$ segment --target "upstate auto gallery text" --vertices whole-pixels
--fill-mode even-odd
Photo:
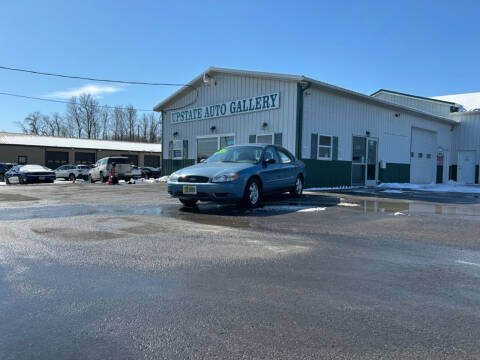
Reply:
[[[180,111],[174,112],[171,115],[171,120],[172,124],[185,122],[212,118],[242,113],[259,111],[277,108],[279,107],[279,93],[273,93],[275,94],[270,94],[253,97],[245,99],[228,101],[224,103]]]

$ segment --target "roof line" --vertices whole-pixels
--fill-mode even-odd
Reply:
[[[425,117],[432,118],[452,124],[457,124],[455,120],[426,112],[413,108],[397,104],[374,97],[323,82],[301,75],[293,75],[261,72],[240,70],[232,69],[209,67],[206,71],[196,77],[183,87],[175,92],[160,103],[154,107],[154,111],[169,110],[163,108],[168,104],[186,90],[199,81],[203,80],[203,74],[213,72],[253,76],[260,76],[283,80],[299,82],[306,81],[316,85],[341,94],[361,99],[368,102],[375,103],[392,108],[410,112],[410,113],[419,114]],[[431,99],[429,100],[444,102],[444,101]]]
[[[371,94],[370,96],[375,97],[375,95],[381,92],[386,92],[399,95],[425,100],[444,103],[452,105],[457,105],[457,103],[453,102],[452,102],[426,97],[415,95],[400,92],[386,89],[379,89],[379,90]]]
[[[143,142],[125,141],[120,140],[102,139],[91,139],[87,138],[69,137],[56,136],[39,134],[28,134],[22,133],[6,132],[0,131],[0,136],[27,136],[36,137],[49,138],[62,139],[77,140],[94,141],[98,141],[105,142],[105,141],[118,143],[125,144],[143,144],[162,145],[159,143],[151,143]]]

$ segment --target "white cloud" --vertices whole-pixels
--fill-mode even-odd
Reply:
[[[122,88],[118,87],[111,86],[93,85],[88,84],[78,88],[72,88],[65,91],[59,91],[48,94],[47,96],[52,98],[69,99],[74,96],[77,97],[83,94],[90,94],[96,97],[100,97],[101,94],[110,93],[114,93],[122,90]]]

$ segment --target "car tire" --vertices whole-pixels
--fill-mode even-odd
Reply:
[[[298,198],[302,196],[304,185],[304,183],[303,179],[301,175],[298,175],[296,179],[294,187],[290,190],[290,195],[293,197]]]
[[[68,178],[69,181],[75,181],[76,179],[75,175],[72,173],[71,173]]]
[[[8,176],[6,179],[5,177],[6,184],[9,185],[10,185],[10,182]]]
[[[260,206],[262,198],[262,192],[260,184],[258,180],[254,178],[253,178],[249,180],[245,189],[244,195],[242,203],[245,206],[249,208],[254,208]]]
[[[189,207],[196,207],[198,200],[194,199],[179,199],[179,200],[184,206]]]
[[[89,173],[88,178],[89,183],[94,183],[95,182],[92,176],[91,176]]]
[[[99,177],[102,183],[104,183],[108,180],[103,176],[103,172],[100,172]]]

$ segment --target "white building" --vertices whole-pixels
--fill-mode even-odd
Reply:
[[[458,112],[460,105],[454,102],[420,97],[383,90],[369,96],[334,86],[303,76],[266,73],[216,68],[210,68],[155,107],[155,111],[162,112],[163,124],[163,143],[168,145],[168,152],[163,153],[162,165],[165,174],[194,163],[227,145],[258,142],[281,144],[307,165],[307,186],[330,186],[375,185],[380,182],[407,182],[418,183],[445,182],[458,177],[465,182],[478,182],[477,152],[479,140],[472,135],[473,145],[461,145],[457,141],[462,138],[462,122],[458,119],[470,116]],[[473,180],[456,166],[461,156],[473,150]]]

